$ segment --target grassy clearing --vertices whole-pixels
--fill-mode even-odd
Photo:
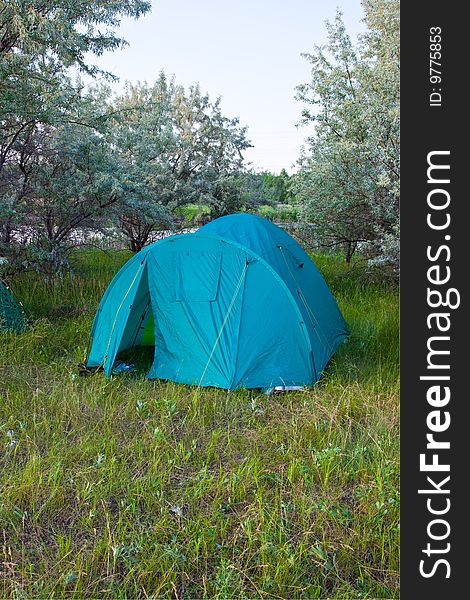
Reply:
[[[77,377],[76,365],[82,361],[95,308],[112,275],[126,259],[126,252],[112,257],[92,252],[78,254],[75,275],[48,283],[28,274],[13,284],[33,323],[22,335],[2,334],[0,350],[0,456],[1,469],[0,530],[2,550],[0,595],[18,598],[398,598],[399,487],[398,392],[398,292],[384,284],[367,282],[359,269],[353,270],[334,257],[317,256],[315,260],[324,273],[351,328],[351,334],[316,386],[303,392],[267,397],[254,391],[195,390],[178,384],[149,381],[141,375]]]

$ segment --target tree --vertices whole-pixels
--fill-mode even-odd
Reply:
[[[239,195],[232,178],[241,169],[243,162],[242,152],[248,145],[245,128],[240,127],[237,119],[229,119],[222,114],[219,99],[212,102],[207,94],[203,94],[197,85],[186,90],[161,73],[155,84],[128,85],[125,93],[114,100],[113,107],[115,113],[114,130],[114,140],[127,166],[128,177],[133,183],[133,188],[119,216],[119,225],[129,240],[130,246],[135,252],[142,248],[155,230],[171,227],[172,215],[177,207],[190,203],[200,203],[210,205],[213,215],[219,215],[231,210]]]
[[[282,169],[279,175],[266,171],[257,172],[253,170],[249,170],[245,169],[241,174],[237,183],[242,191],[245,206],[251,209],[255,209],[262,205],[274,205],[288,203],[292,200],[290,185],[290,178],[286,171]]]
[[[172,228],[171,212],[178,205],[177,198],[178,189],[175,183],[170,162],[175,152],[177,141],[173,129],[172,116],[173,108],[172,104],[175,86],[173,79],[169,81],[162,73],[154,85],[142,84],[133,85],[127,84],[125,93],[113,99],[111,107],[113,115],[111,131],[114,146],[118,149],[121,159],[125,165],[128,189],[125,201],[118,206],[115,215],[117,225],[128,239],[130,247],[135,253],[147,243],[153,231],[162,228]]]
[[[290,178],[285,169],[281,169],[279,175],[266,171],[261,174],[263,178],[269,200],[277,204],[288,204],[292,198],[290,187]]]
[[[150,2],[142,0],[114,0],[110,2],[87,0],[82,2],[25,0],[0,0],[0,245],[2,255],[21,254],[21,248],[11,248],[18,228],[24,221],[24,209],[31,200],[37,168],[42,159],[42,148],[48,145],[56,130],[70,124],[80,124],[90,129],[100,122],[86,122],[84,112],[78,105],[83,98],[81,85],[72,83],[66,70],[73,65],[82,71],[95,76],[100,71],[86,61],[90,54],[100,55],[106,50],[113,50],[126,43],[114,33],[122,16],[138,17],[150,10]]]
[[[304,123],[315,123],[314,133],[308,141],[308,148],[299,161],[299,172],[295,179],[295,190],[303,205],[303,220],[311,225],[318,243],[329,247],[341,245],[345,248],[346,260],[350,261],[359,244],[372,261],[388,262],[398,269],[399,201],[399,5],[397,0],[365,0],[363,4],[368,31],[360,40],[356,49],[351,42],[339,12],[334,23],[328,23],[328,45],[324,48],[316,47],[313,53],[304,55],[311,64],[312,78],[309,83],[299,86],[297,98],[306,104],[302,117]]]
[[[76,92],[66,74],[66,69],[74,65],[80,70],[92,75],[99,73],[98,67],[86,63],[86,55],[90,53],[97,55],[123,46],[126,42],[112,31],[119,25],[121,16],[139,17],[150,9],[151,3],[145,0],[114,0],[110,3],[97,0],[86,0],[82,2],[25,0],[0,0],[0,116],[1,134],[0,173],[10,152],[24,131],[37,123],[49,124],[64,121],[70,99]]]
[[[125,168],[116,149],[112,144],[106,127],[107,107],[105,100],[107,90],[98,88],[83,95],[75,104],[84,122],[77,120],[61,125],[33,127],[27,144],[23,144],[19,152],[19,170],[22,174],[21,183],[16,192],[13,213],[8,217],[4,215],[3,226],[4,237],[15,234],[15,245],[9,239],[5,245],[10,245],[9,258],[15,268],[40,268],[49,272],[66,265],[66,250],[81,242],[78,231],[91,226],[97,230],[110,216],[110,207],[123,200],[126,195],[127,178]]]

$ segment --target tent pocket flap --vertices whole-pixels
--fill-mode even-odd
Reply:
[[[220,275],[222,257],[220,252],[212,251],[192,249],[173,255],[173,261],[176,277],[173,278],[174,284],[174,288],[172,296],[172,301],[184,302],[215,301],[217,297]]]

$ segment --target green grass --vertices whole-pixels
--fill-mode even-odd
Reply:
[[[336,257],[316,255],[315,261],[326,276],[352,332],[315,387],[304,391],[267,397],[255,391],[196,390],[183,385],[146,380],[142,373],[105,378],[102,374],[78,378],[76,365],[83,359],[94,311],[111,277],[128,255],[122,252],[111,257],[97,252],[78,253],[74,275],[48,283],[29,273],[11,283],[32,321],[29,331],[19,335],[2,334],[0,350],[0,460],[1,464],[0,529],[1,545],[0,594],[7,598],[398,598],[399,521],[398,293],[391,285],[368,281],[360,269],[349,268]]]

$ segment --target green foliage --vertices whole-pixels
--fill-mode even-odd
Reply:
[[[211,208],[209,205],[195,204],[190,203],[179,207],[175,211],[175,215],[182,217],[187,224],[196,224],[210,217]]]
[[[17,332],[15,333],[20,333],[25,330],[26,326],[24,312],[20,304],[17,303],[8,287],[0,280],[0,330],[9,330]]]
[[[3,334],[0,349],[0,439],[3,455],[0,513],[3,552],[0,585],[3,597],[138,598],[296,598],[398,598],[399,518],[398,291],[387,283],[370,281],[360,267],[347,267],[339,257],[316,254],[314,259],[324,273],[350,326],[351,336],[332,360],[320,383],[304,391],[267,397],[253,390],[230,392],[145,380],[143,371],[106,380],[101,374],[80,378],[75,367],[83,358],[95,308],[110,279],[130,253],[112,257],[97,251],[73,252],[74,274],[45,281],[35,273],[22,273],[15,281],[15,291],[33,322],[31,328],[20,335]]]
[[[298,87],[298,99],[307,104],[303,112],[303,122],[315,122],[315,131],[309,141],[309,147],[300,160],[300,171],[295,180],[295,190],[304,207],[303,219],[314,227],[314,234],[321,244],[328,247],[344,245],[348,261],[358,247],[374,261],[387,262],[398,268],[399,202],[399,4],[397,0],[381,0],[377,2],[364,1],[365,19],[368,29],[356,49],[351,42],[339,12],[334,23],[328,23],[329,42],[325,48],[317,47],[313,53],[304,55],[312,66],[312,81]]]
[[[68,79],[63,80],[73,92],[62,118],[51,118],[49,124],[33,122],[15,141],[0,173],[0,192],[5,200],[0,207],[0,252],[9,259],[9,272],[32,268],[50,272],[67,267],[67,254],[70,248],[82,242],[88,230],[96,232],[113,225],[126,236],[133,251],[139,251],[157,230],[173,229],[175,209],[187,203],[209,205],[212,217],[237,211],[244,202],[238,184],[238,175],[243,163],[242,151],[249,146],[245,128],[240,126],[237,119],[230,119],[221,114],[220,99],[213,101],[196,86],[185,89],[161,73],[155,84],[128,85],[123,95],[112,97],[107,86],[101,85],[85,92],[78,82],[74,87]]]
[[[258,208],[257,212],[260,216],[268,219],[275,222],[280,223],[296,222],[298,218],[298,207],[294,205],[286,204],[278,204],[276,205],[263,205]]]
[[[243,161],[242,153],[249,145],[246,136],[246,128],[240,126],[237,119],[230,119],[221,114],[220,99],[213,101],[195,85],[186,90],[161,73],[157,81],[151,87],[147,84],[128,85],[125,93],[112,102],[115,113],[114,131],[115,143],[124,159],[129,176],[135,182],[133,194],[127,197],[127,207],[120,216],[120,226],[129,239],[133,250],[138,250],[146,243],[152,231],[162,226],[168,229],[172,214],[179,205],[196,203],[210,206],[213,217],[235,211],[240,204],[240,196],[235,177],[242,167]]]
[[[277,204],[288,204],[292,199],[292,195],[290,187],[290,178],[285,169],[282,169],[278,175],[265,171],[260,174],[269,197],[271,201]]]
[[[97,55],[124,45],[125,41],[115,36],[114,29],[118,27],[122,16],[138,17],[150,10],[150,3],[142,0],[115,0],[105,3],[95,0],[76,2],[61,0],[54,2],[42,2],[35,0],[0,0],[0,29],[2,33],[0,43],[0,176],[4,167],[21,153],[22,148],[28,145],[30,136],[40,127],[69,121],[69,105],[74,103],[75,89],[67,75],[67,68],[73,65],[90,74],[96,74],[98,70],[86,62],[86,55],[90,53]]]
[[[0,254],[9,258],[11,271],[45,263],[57,268],[64,264],[60,246],[72,229],[95,213],[96,206],[90,207],[90,196],[77,198],[76,189],[70,199],[64,200],[65,193],[70,187],[75,167],[82,170],[75,184],[83,183],[84,169],[90,173],[92,163],[100,162],[99,156],[93,156],[89,166],[82,165],[76,151],[80,145],[88,145],[89,157],[94,151],[93,144],[102,145],[99,135],[103,126],[100,101],[91,94],[85,95],[80,84],[71,82],[67,69],[72,66],[95,76],[99,70],[87,62],[87,58],[122,46],[126,42],[115,35],[121,17],[138,17],[150,10],[150,3],[143,0],[127,0],[70,2],[63,0],[55,2],[41,2],[34,0],[11,0],[0,2],[0,149]],[[93,177],[96,193],[103,187],[103,168]],[[72,147],[59,152],[60,139],[69,134]],[[54,181],[64,184],[63,192],[50,189]],[[71,214],[66,222],[57,223],[58,213],[65,214]],[[102,197],[93,204],[102,205]],[[92,185],[87,181],[88,193]]]
[[[78,242],[77,229],[83,230],[87,228],[100,229],[109,215],[110,206],[123,201],[129,185],[124,163],[111,143],[107,126],[109,114],[106,102],[109,93],[105,86],[86,92],[77,88],[75,95],[68,107],[67,121],[49,126],[39,125],[33,126],[26,139],[22,140],[15,153],[16,160],[4,166],[3,172],[5,185],[3,189],[4,195],[12,201],[5,204],[0,219],[3,231],[1,249],[10,261],[5,267],[11,271],[34,268],[52,272],[67,265],[67,250]]]
[[[254,209],[263,205],[269,205],[288,204],[293,201],[293,196],[291,190],[291,179],[283,168],[279,175],[266,171],[258,172],[250,171],[246,171],[240,175],[238,184],[243,196],[244,204],[247,208]]]
[[[269,205],[261,205],[258,209],[258,215],[269,220],[274,221],[275,219],[276,214],[276,210],[273,206]]]

